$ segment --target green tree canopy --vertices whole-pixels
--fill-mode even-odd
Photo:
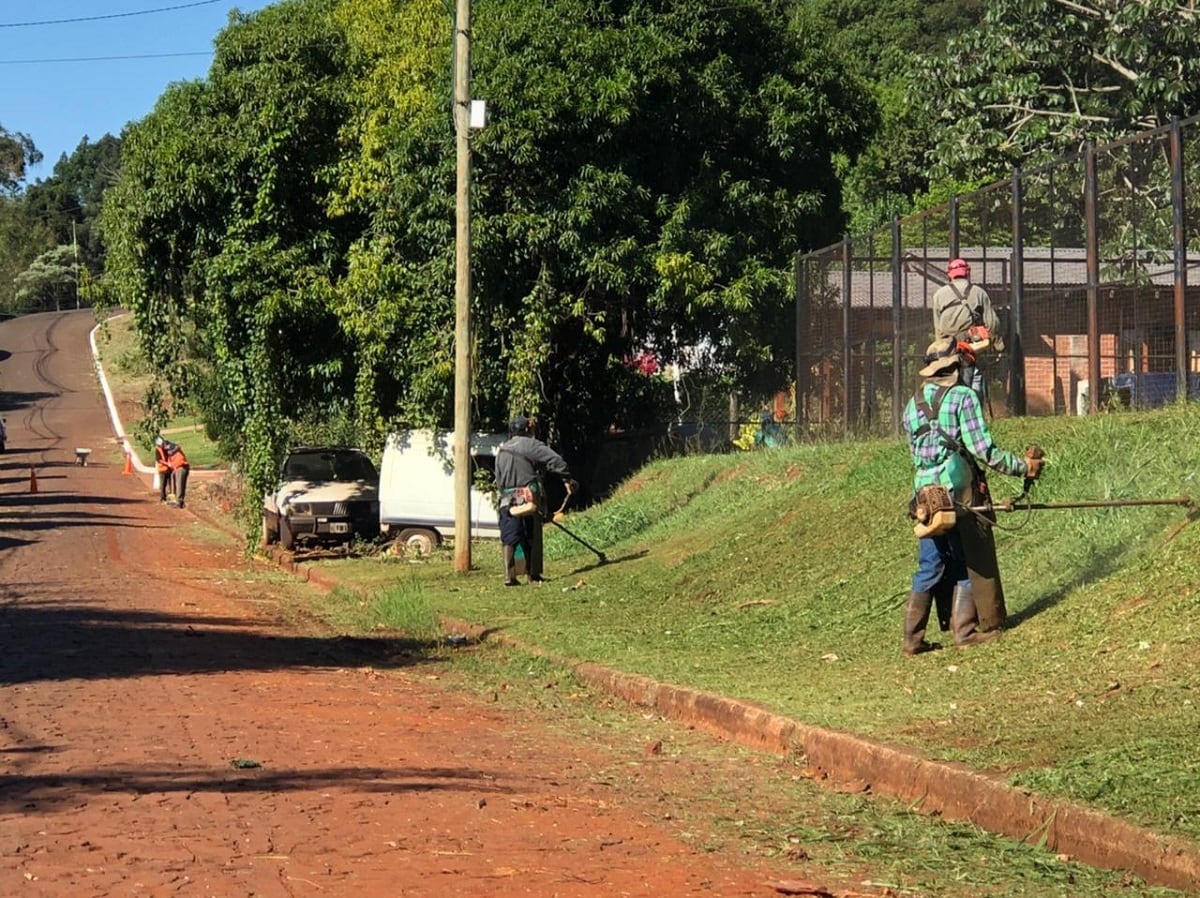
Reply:
[[[797,5],[796,15],[826,23],[829,46],[857,76],[872,84],[888,84],[907,76],[914,55],[938,55],[952,38],[977,26],[983,18],[985,0],[813,0]]]
[[[36,311],[76,307],[78,270],[76,251],[72,245],[59,245],[38,256],[27,268],[15,277],[15,298],[19,309]]]
[[[702,347],[731,380],[776,385],[786,378],[791,352],[790,254],[833,237],[841,227],[834,153],[854,153],[862,141],[861,91],[842,67],[790,26],[780,5],[768,3],[676,2],[601,3],[573,0],[533,4],[511,0],[483,0],[473,11],[473,94],[489,102],[491,123],[474,137],[473,215],[477,342],[476,407],[479,424],[494,427],[518,409],[552,420],[568,447],[581,447],[609,424],[629,425],[629,378],[645,377],[624,361],[650,348],[665,362],[676,361],[684,347]],[[449,24],[438,2],[391,4],[401,15],[383,16],[380,0],[343,4],[353,11],[352,43],[364,56],[369,74],[352,131],[362,150],[345,183],[346,203],[365,208],[375,224],[352,261],[356,300],[363,309],[387,305],[392,317],[411,325],[392,329],[373,385],[396,398],[395,416],[449,421],[453,354],[453,152],[449,98]],[[383,289],[376,304],[365,302],[362,287]],[[375,316],[379,334],[390,328]]]
[[[102,222],[109,253],[107,270],[115,291],[133,310],[147,354],[177,399],[200,407],[213,433],[259,487],[275,476],[274,464],[292,422],[335,417],[353,388],[353,376],[336,316],[325,301],[331,279],[345,264],[348,240],[326,213],[326,190],[338,157],[338,128],[346,118],[343,45],[329,15],[333,0],[293,0],[235,20],[218,38],[214,63],[207,79],[173,85],[145,119],[129,127],[123,137],[122,173],[105,198]]]
[[[54,246],[54,237],[42,219],[31,213],[21,191],[26,176],[27,166],[41,160],[42,156],[27,135],[9,132],[0,125],[0,308],[11,313],[23,310],[22,301],[18,300],[16,278],[42,253]]]
[[[843,184],[844,207],[853,233],[865,233],[897,216],[912,212],[915,200],[928,192],[931,174],[926,156],[935,138],[935,117],[923,100],[915,102],[908,85],[912,82],[914,61],[922,55],[940,55],[949,40],[974,28],[983,18],[982,0],[817,0],[797,5],[795,15],[812,37],[826,45],[870,90],[870,102],[855,110],[870,135],[865,148],[856,158],[840,158],[838,170]]]
[[[55,165],[52,175],[27,187],[24,194],[29,214],[44,222],[57,243],[77,245],[81,263],[98,272],[103,269],[104,247],[96,231],[104,193],[116,180],[120,167],[120,140],[107,134],[94,143],[85,137],[68,157],[65,153]]]
[[[787,19],[785,6],[764,0],[635,0],[631,2],[479,0],[473,14],[474,95],[488,99],[492,124],[474,136],[475,424],[493,428],[519,408],[552,421],[564,450],[583,452],[601,430],[653,412],[642,368],[630,361],[651,349],[662,363],[701,351],[731,383],[777,386],[791,373],[791,255],[833,238],[842,226],[834,155],[852,155],[864,139],[857,80]],[[271,463],[288,437],[318,424],[371,446],[394,423],[449,424],[453,397],[454,138],[450,107],[452,23],[441,0],[292,0],[236,20],[222,33],[208,78],[171,87],[148,117],[123,134],[122,175],[105,197],[103,220],[110,276],[131,304],[151,358],[176,393],[200,404],[217,434],[259,484],[272,477]]]
[[[936,118],[939,127],[931,155],[935,177],[977,181],[1001,179],[1015,166],[1035,165],[1080,148],[1088,140],[1100,142],[1200,112],[1200,22],[1194,4],[1156,0],[987,0],[985,22],[950,42],[947,54],[925,58],[911,82],[912,93]]]
[[[28,166],[40,162],[43,154],[36,148],[31,138],[24,134],[9,131],[0,124],[0,191],[11,192],[17,191],[25,180]]]

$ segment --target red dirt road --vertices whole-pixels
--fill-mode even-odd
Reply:
[[[441,685],[432,666],[414,665],[371,644],[296,631],[276,611],[283,586],[187,512],[160,506],[145,481],[124,475],[88,350],[91,311],[25,317],[0,325],[0,401],[9,425],[9,451],[0,457],[0,681],[5,687],[0,726],[0,896],[345,896],[379,898],[407,895],[538,896],[770,895],[769,872],[694,850],[654,819],[636,797],[623,795],[592,774],[608,749],[571,741]],[[86,468],[73,464],[76,446],[94,450]]]

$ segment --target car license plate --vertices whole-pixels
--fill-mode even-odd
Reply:
[[[350,527],[349,523],[343,522],[332,522],[330,525],[330,532],[337,534],[346,534],[350,532]]]

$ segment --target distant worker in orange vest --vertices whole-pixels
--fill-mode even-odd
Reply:
[[[166,443],[163,437],[159,436],[154,441],[156,458],[155,467],[160,489],[160,501],[164,503],[167,501],[169,483],[171,470],[167,460],[167,455],[165,447]]]
[[[185,498],[190,468],[187,457],[179,445],[160,436],[155,439],[156,469],[161,477],[161,488],[160,497],[162,502],[169,502],[172,495],[175,501],[171,503],[180,508],[185,507]]]

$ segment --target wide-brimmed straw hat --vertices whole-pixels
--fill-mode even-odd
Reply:
[[[924,356],[925,365],[919,372],[920,376],[939,382],[943,380],[952,380],[956,378],[961,360],[958,350],[956,341],[950,338],[940,338],[929,345]]]

